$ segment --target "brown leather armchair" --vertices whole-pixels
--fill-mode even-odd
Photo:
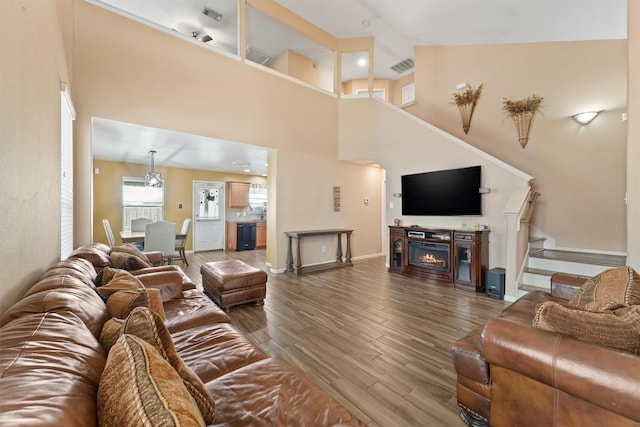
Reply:
[[[587,277],[557,273],[551,278],[551,292],[534,291],[521,298],[505,309],[499,317],[490,320],[455,343],[452,350],[453,360],[457,375],[457,397],[461,417],[469,426],[564,426],[583,425],[640,426],[640,356],[595,344],[584,342],[568,336],[532,327],[536,305],[545,301],[568,302]]]

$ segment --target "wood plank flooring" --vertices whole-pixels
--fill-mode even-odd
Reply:
[[[370,426],[464,426],[458,415],[455,394],[455,374],[451,358],[452,343],[503,310],[508,303],[470,292],[427,283],[387,272],[383,257],[354,261],[354,266],[300,277],[269,273],[265,263],[265,250],[234,252],[217,251],[188,254],[189,266],[183,269],[201,289],[200,265],[206,262],[227,259],[239,259],[268,272],[267,295],[264,306],[247,305],[236,308],[230,314],[234,324],[267,353],[285,359]]]

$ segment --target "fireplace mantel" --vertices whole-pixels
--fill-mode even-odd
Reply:
[[[402,227],[390,226],[390,247],[389,272],[418,277],[430,282],[449,285],[466,290],[478,292],[484,292],[484,272],[489,269],[488,254],[488,230],[466,230],[414,227]]]

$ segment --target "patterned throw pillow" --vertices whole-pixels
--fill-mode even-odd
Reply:
[[[113,247],[111,250],[113,252],[121,252],[130,254],[135,256],[141,259],[145,262],[151,265],[151,262],[146,255],[142,252],[135,246],[129,243],[127,243],[122,245]]]
[[[149,295],[145,289],[139,289],[135,290],[123,290],[113,293],[106,301],[107,308],[111,317],[119,318],[121,319],[125,318],[130,314],[132,310],[138,307],[144,307],[149,308]]]
[[[115,271],[109,280],[107,276],[103,276],[103,285],[97,288],[97,293],[104,299],[106,300],[115,292],[123,290],[131,290],[144,289],[144,286],[140,280],[127,271],[123,270],[108,269],[104,275],[111,274],[111,271]]]
[[[205,422],[194,400],[187,390],[179,375],[154,347],[142,339],[131,335],[123,335],[110,350],[98,389],[98,417],[100,425],[106,427],[117,427],[131,425],[160,426],[204,426]]]
[[[200,378],[190,369],[184,363],[176,351],[170,334],[160,317],[149,309],[140,307],[133,310],[125,320],[113,319],[106,322],[100,335],[100,342],[103,347],[108,352],[121,335],[127,334],[136,336],[153,345],[157,350],[171,365],[183,380],[186,387],[195,400],[202,415],[208,424],[213,422],[215,415],[215,403]]]
[[[139,257],[133,254],[124,252],[112,251],[110,257],[111,263],[113,267],[130,271],[131,271],[154,266],[150,262],[146,261]]]
[[[636,354],[640,351],[640,305],[624,306],[612,310],[597,312],[588,311],[575,307],[549,301],[537,305],[536,314],[532,323],[534,327],[571,336],[580,340],[618,349]]]
[[[609,269],[586,281],[570,301],[569,304],[578,307],[583,308],[600,306],[605,307],[610,303],[618,303],[628,305],[636,305],[640,304],[640,275],[630,267],[626,266]]]

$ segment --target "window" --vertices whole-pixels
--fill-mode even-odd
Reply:
[[[123,214],[123,220],[122,222],[124,231],[130,231],[131,227],[131,220],[138,218],[148,218],[154,221],[163,220],[164,194],[164,185],[161,187],[147,187],[144,182],[144,178],[140,177],[123,177],[122,186]]]
[[[408,85],[403,87],[402,90],[402,105],[410,103],[415,102],[415,84],[410,84]]]
[[[266,214],[267,198],[267,185],[263,184],[251,184],[249,190],[249,202],[250,210],[256,213],[262,214],[262,215]]]
[[[60,207],[61,211],[61,259],[67,258],[73,250],[73,144],[72,123],[76,116],[75,110],[71,101],[66,83],[61,83],[61,184],[60,191],[61,203]]]

